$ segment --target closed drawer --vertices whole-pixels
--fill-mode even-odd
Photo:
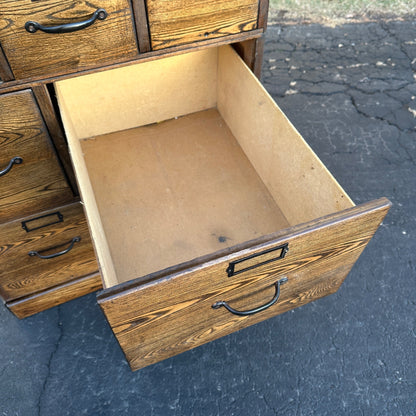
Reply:
[[[75,203],[20,220],[14,221],[0,226],[0,265],[0,293],[4,300],[9,301],[37,293],[74,280],[79,277],[96,273],[98,269],[85,217],[80,203]]]
[[[148,0],[147,5],[149,28],[152,48],[156,50],[188,43],[205,40],[252,30],[257,28],[257,22],[259,5],[257,0],[161,0]]]
[[[57,82],[56,87],[71,152],[106,289],[97,298],[132,368],[140,368],[336,291],[387,212],[390,203],[383,199],[356,206],[297,132],[250,71],[229,46],[195,52],[88,76]],[[106,100],[97,101],[94,94],[85,94],[87,84],[93,90],[100,90]],[[123,105],[123,117],[111,117],[113,109]]]
[[[93,3],[87,2],[75,2],[71,0],[47,0],[41,1],[22,0],[16,1],[2,2],[0,6],[0,42],[16,79],[66,73],[119,60],[125,60],[134,56],[138,53],[129,0],[102,0]],[[68,24],[79,23],[78,30],[68,32]],[[46,33],[43,29],[47,31],[62,25],[59,33]],[[102,8],[106,11],[96,13]]]
[[[48,209],[54,206],[72,202],[73,194],[66,180],[56,156],[44,123],[31,91],[26,90],[19,92],[0,96],[0,223],[15,218],[23,217],[33,213]]]

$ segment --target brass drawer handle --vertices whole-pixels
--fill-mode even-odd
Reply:
[[[10,171],[14,164],[20,164],[24,161],[23,160],[22,158],[17,156],[17,157],[12,158],[9,163],[7,167],[4,169],[0,171],[0,176],[2,176],[6,174]]]
[[[37,22],[29,21],[25,23],[25,29],[30,33],[35,33],[38,29],[46,33],[56,34],[59,33],[67,33],[76,31],[81,30],[90,26],[97,20],[104,20],[108,15],[105,9],[99,8],[93,14],[90,18],[84,21],[66,24],[55,26],[44,26]]]
[[[27,254],[30,256],[36,256],[42,259],[51,259],[65,254],[69,252],[73,247],[75,243],[81,241],[81,237],[77,236],[72,239],[68,248],[59,252],[49,255],[41,255],[39,252],[35,251],[31,251]]]
[[[255,314],[259,312],[263,311],[272,306],[278,301],[280,294],[280,285],[288,281],[287,277],[283,277],[274,284],[276,289],[275,295],[272,300],[265,304],[259,307],[255,308],[251,310],[243,311],[239,311],[229,306],[227,302],[223,301],[216,302],[212,306],[212,308],[217,309],[223,306],[231,313],[240,316],[246,316]]]

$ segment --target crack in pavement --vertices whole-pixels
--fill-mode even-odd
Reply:
[[[58,349],[63,336],[63,327],[61,321],[61,310],[60,306],[57,306],[58,314],[57,325],[59,330],[59,334],[57,339],[55,342],[54,347],[49,357],[47,365],[47,373],[43,383],[42,388],[39,395],[37,406],[38,411],[38,415],[41,416],[41,412],[42,400],[46,391],[47,384],[49,380],[51,373],[51,365],[54,357]]]

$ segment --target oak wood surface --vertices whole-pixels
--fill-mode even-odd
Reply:
[[[0,293],[4,300],[9,301],[39,292],[75,279],[75,278],[96,273],[98,269],[85,217],[80,202],[61,207],[26,218],[7,223],[0,226]],[[75,243],[71,251],[61,256],[50,259],[43,259],[27,254],[31,251],[37,251],[49,255],[66,249],[73,237],[81,237],[81,241]],[[57,216],[52,216],[31,222],[30,230],[34,225],[41,225],[41,228],[27,232],[22,227],[22,221],[37,218],[42,215],[57,212],[63,214],[63,221],[49,225]]]
[[[269,8],[269,0],[259,0],[259,4],[258,23],[258,28],[263,28],[265,31],[267,28],[267,20]]]
[[[43,291],[6,303],[6,305],[17,317],[21,319],[77,298],[96,291],[102,288],[101,276],[97,273],[81,277]]]
[[[320,221],[317,226],[312,222],[296,229],[287,229],[286,234],[268,243],[179,272],[146,282],[140,282],[122,292],[107,290],[98,295],[98,300],[133,370],[151,364],[296,307],[336,291],[385,216],[391,204],[385,198],[349,209]],[[289,251],[285,258],[255,268],[232,277],[227,277],[226,270],[230,262],[254,253],[258,253],[284,243],[289,243]],[[225,308],[213,309],[212,305],[218,301],[227,301],[233,308],[245,310],[261,305],[270,300],[274,293],[273,283],[284,275],[289,280],[281,288],[281,296],[279,302],[265,311],[251,316],[241,317],[230,314]]]
[[[0,85],[2,81],[9,81],[14,79],[14,76],[8,64],[6,56],[5,56],[2,48],[0,44]]]
[[[257,28],[258,10],[258,0],[148,0],[147,5],[148,17],[152,49],[156,50],[211,38],[219,37],[251,30]]]
[[[0,177],[0,223],[15,218],[21,217],[62,204],[71,202],[74,197],[60,166],[46,128],[30,89],[0,96],[0,168],[4,169],[13,157],[22,157],[23,163],[13,166],[9,172]]]
[[[51,99],[50,92],[48,89],[46,84],[38,84],[31,87],[48,130],[59,160],[64,168],[64,172],[74,194],[77,195],[77,188],[75,175],[73,169],[69,155],[66,139],[58,120],[57,110],[54,106]]]
[[[234,43],[242,42],[246,40],[262,37],[263,29],[256,29],[247,32],[243,32],[218,38],[211,39],[178,46],[163,50],[152,51],[133,57],[121,62],[111,62],[97,66],[92,66],[91,68],[79,70],[75,72],[50,74],[39,76],[34,76],[24,79],[18,79],[2,83],[0,83],[0,93],[6,93],[20,90],[24,87],[28,88],[35,84],[42,82],[49,83],[76,77],[118,68],[126,67],[136,63],[142,63],[157,60],[163,57],[170,57],[186,53],[191,50],[196,51],[218,46]]]
[[[137,34],[140,53],[148,52],[151,50],[149,29],[148,24],[146,7],[145,0],[132,0],[132,4],[134,16],[135,17],[136,29]]]
[[[132,14],[128,0],[97,0],[93,2],[86,1],[58,0],[33,1],[29,0],[3,0],[0,6],[0,42],[6,55],[15,78],[26,78],[34,76],[65,73],[86,68],[93,65],[99,65],[131,58],[138,54],[136,39],[133,27]],[[98,20],[87,28],[72,33],[54,34],[44,33],[39,30],[35,33],[26,32],[25,25],[26,21],[34,21],[46,26],[53,26],[86,20],[99,8],[104,8],[108,14],[106,20]]]

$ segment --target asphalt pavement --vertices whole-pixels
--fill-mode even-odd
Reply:
[[[272,319],[136,372],[131,372],[111,331],[92,294],[20,321],[4,308],[0,307],[0,416],[118,415],[177,416],[203,416],[214,415],[259,416],[416,415],[416,83],[416,21],[353,23],[333,28],[317,25],[269,26],[266,39],[262,82],[314,150],[357,204],[385,196],[393,202],[393,208],[337,293]]]

